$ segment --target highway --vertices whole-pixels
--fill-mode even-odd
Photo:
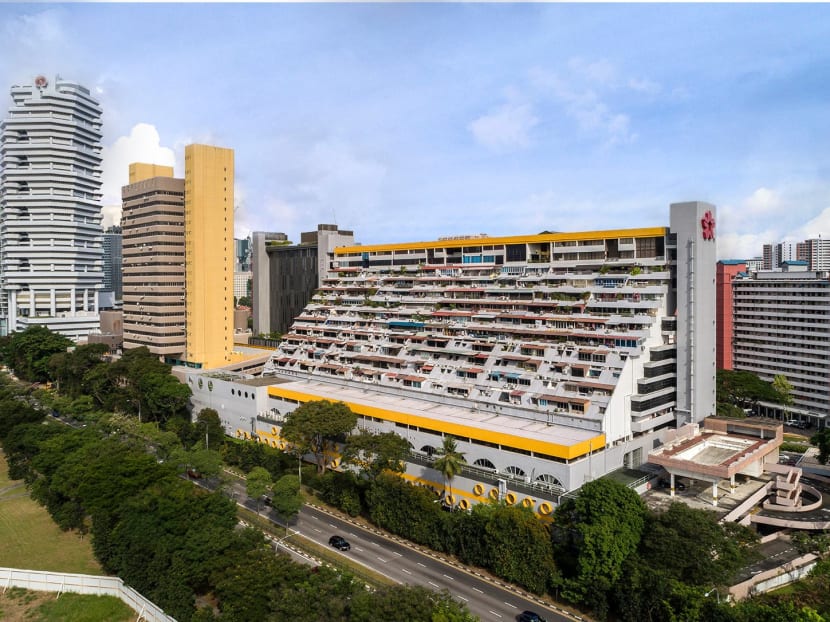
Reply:
[[[305,505],[290,525],[291,530],[316,543],[326,547],[331,535],[340,535],[350,542],[351,550],[343,552],[331,549],[334,554],[343,556],[376,572],[380,573],[401,584],[418,585],[435,590],[445,589],[456,599],[466,604],[470,611],[484,622],[512,621],[524,610],[533,610],[550,622],[565,622],[582,619],[555,611],[537,601],[526,598],[509,588],[502,587],[460,566],[452,565],[403,540],[391,539],[374,530],[365,528],[315,507]],[[257,504],[246,496],[243,483],[233,484],[233,492],[238,503],[251,510],[257,511]],[[260,513],[276,523],[280,523],[270,509],[260,506]]]

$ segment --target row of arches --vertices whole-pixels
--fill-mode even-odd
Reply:
[[[563,487],[561,482],[554,476],[546,472],[535,477],[533,481],[553,486]],[[504,468],[501,472],[517,478],[527,478],[526,472],[518,466],[511,465]],[[472,466],[484,468],[490,470],[497,471],[496,467],[493,462],[486,458],[478,458],[472,464]],[[432,457],[437,453],[437,449],[429,445],[422,446],[420,451]]]

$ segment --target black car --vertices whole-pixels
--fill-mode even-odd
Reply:
[[[524,611],[516,617],[517,622],[547,622],[540,615],[534,612],[525,610],[527,611]]]
[[[345,540],[342,536],[334,535],[329,538],[329,544],[335,548],[341,551],[346,551],[350,550],[350,546],[349,542]]]

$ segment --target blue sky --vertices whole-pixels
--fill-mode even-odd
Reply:
[[[184,144],[205,142],[236,149],[236,230],[240,237],[252,230],[285,231],[293,240],[322,221],[352,230],[363,243],[429,239],[447,235],[535,233],[667,224],[670,202],[702,199],[718,205],[719,256],[744,257],[760,254],[762,242],[830,235],[830,5],[635,4],[0,4],[0,89],[57,74],[91,87],[105,109],[104,191],[106,219],[118,218],[120,187],[127,180],[127,163],[137,160],[173,164],[181,175]]]

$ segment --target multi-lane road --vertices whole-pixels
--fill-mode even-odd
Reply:
[[[417,585],[436,590],[446,589],[454,598],[465,603],[471,612],[485,622],[513,621],[524,610],[533,610],[550,622],[565,622],[582,619],[552,609],[529,597],[525,597],[507,586],[502,586],[459,565],[450,564],[402,540],[391,539],[377,531],[365,528],[315,507],[306,505],[290,526],[291,531],[322,546],[327,546],[331,535],[341,535],[352,545],[349,551],[331,551],[402,584]],[[246,497],[242,483],[234,485],[234,495],[246,508],[257,511],[257,504]],[[269,514],[260,505],[261,515]]]

